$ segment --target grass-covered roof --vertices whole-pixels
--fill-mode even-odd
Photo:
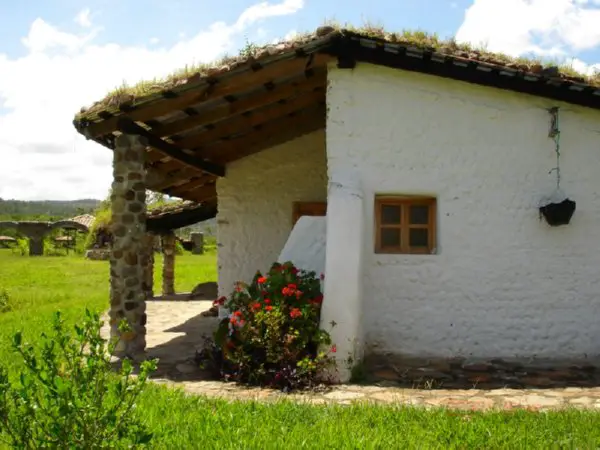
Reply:
[[[233,69],[252,60],[259,60],[264,57],[288,51],[324,37],[330,40],[345,34],[359,35],[391,43],[406,45],[443,54],[520,70],[524,72],[541,73],[551,68],[559,78],[600,87],[600,72],[591,75],[578,72],[569,64],[558,64],[554,61],[547,61],[523,57],[514,57],[501,53],[488,51],[484,48],[465,43],[459,43],[454,39],[441,39],[438,35],[420,31],[405,30],[398,32],[388,31],[382,27],[368,24],[360,27],[344,26],[329,22],[315,31],[299,34],[288,40],[275,44],[260,46],[249,43],[235,55],[227,55],[213,62],[187,66],[175,71],[165,78],[150,78],[133,85],[124,84],[109,92],[106,96],[89,107],[84,107],[76,115],[76,121],[93,117],[99,110],[117,108],[122,104],[133,105],[142,102],[149,97],[166,92],[204,77],[213,77]]]

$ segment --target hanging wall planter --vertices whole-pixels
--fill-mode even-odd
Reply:
[[[556,167],[549,172],[556,171],[556,190],[550,199],[545,201],[539,208],[540,218],[543,217],[550,226],[559,226],[569,224],[576,209],[576,202],[566,197],[562,192],[560,188],[561,175],[560,168],[560,137],[558,107],[554,107],[549,110],[551,117],[551,125],[549,135],[555,142],[555,148],[557,163]]]
[[[569,199],[566,199],[560,202],[555,202],[549,203],[539,208],[540,214],[550,226],[560,226],[569,224],[576,208],[576,202]]]

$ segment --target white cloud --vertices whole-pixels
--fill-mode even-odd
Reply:
[[[245,10],[232,25],[219,21],[204,30],[169,47],[154,46],[125,46],[115,43],[99,45],[94,43],[94,37],[102,30],[90,22],[86,34],[75,34],[63,31],[39,18],[32,23],[28,35],[21,40],[26,52],[24,56],[13,59],[0,53],[0,153],[2,160],[0,167],[0,197],[24,199],[63,199],[89,197],[104,198],[111,181],[111,152],[98,144],[86,140],[76,132],[72,124],[74,114],[81,108],[101,98],[109,91],[124,82],[132,84],[142,79],[163,76],[185,65],[213,60],[226,52],[235,51],[235,43],[250,26],[265,18],[293,14],[303,6],[303,0],[285,0],[280,3],[260,3]],[[90,14],[81,12],[80,22],[87,24]]]
[[[78,13],[74,20],[78,24],[83,27],[87,28],[91,27],[92,24],[90,16],[90,10],[91,9],[87,8]]]
[[[533,53],[544,56],[564,58],[576,52],[591,49],[600,45],[600,9],[591,6],[590,2],[598,4],[600,0],[476,0],[466,11],[464,20],[456,35],[457,40],[485,46],[489,51],[497,51],[515,56],[529,53]],[[586,71],[592,70],[589,66],[584,67],[580,65]]]

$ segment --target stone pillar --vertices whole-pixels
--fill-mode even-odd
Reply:
[[[332,374],[342,383],[350,380],[352,367],[362,360],[363,354],[361,318],[362,314],[363,278],[363,263],[365,242],[363,192],[360,183],[360,176],[348,170],[331,173],[328,193],[326,254],[324,288],[324,299],[321,315],[321,327],[331,333],[332,340],[338,350],[332,354],[336,361],[337,373]],[[333,321],[336,325],[330,328]]]
[[[203,233],[199,232],[193,232],[195,233],[190,233],[190,238],[192,242],[192,254],[203,254],[204,252],[204,237]]]
[[[146,250],[144,254],[144,258],[142,262],[144,269],[144,286],[146,294],[146,298],[150,299],[154,297],[154,293],[153,289],[154,283],[154,256],[155,236],[151,233],[146,233],[144,240],[144,246]]]
[[[44,235],[32,235],[28,237],[29,245],[29,256],[42,256],[44,252]]]
[[[129,135],[122,135],[117,138],[113,156],[113,177],[111,201],[112,205],[112,220],[111,229],[113,237],[110,261],[110,312],[111,338],[119,340],[116,350],[116,356],[136,358],[145,351],[146,299],[147,291],[145,286],[144,257],[146,250],[146,210],[145,171],[144,164],[146,145],[145,139],[137,136]],[[124,318],[129,324],[131,331],[121,333],[118,326]]]
[[[173,295],[175,292],[175,247],[176,241],[174,233],[171,231],[162,235],[162,250],[163,254],[162,295]]]

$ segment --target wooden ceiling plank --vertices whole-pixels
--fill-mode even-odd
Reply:
[[[159,182],[147,186],[149,189],[157,191],[165,191],[163,190],[171,189],[189,182],[194,179],[202,178],[206,183],[215,181],[215,177],[207,174],[200,175],[199,171],[189,170],[187,168],[171,173],[167,173],[164,179]]]
[[[202,180],[195,180],[167,191],[170,193],[168,195],[179,197],[186,195],[187,196],[193,196],[198,201],[206,201],[217,197],[216,184],[212,183],[206,184],[206,181]]]
[[[152,134],[132,121],[129,117],[120,117],[118,124],[118,129],[122,132],[141,136],[147,139],[149,146],[154,148],[160,152],[190,167],[218,176],[225,176],[225,167],[208,161],[204,161],[189,155],[176,145],[171,144]]]
[[[237,116],[230,120],[225,121],[220,124],[214,129],[190,136],[177,142],[177,145],[197,151],[197,148],[217,140],[223,139],[232,134],[237,134],[245,130],[252,133],[252,128],[277,119],[294,112],[325,101],[325,90],[310,93],[291,100],[287,103],[282,104],[276,103],[262,110],[254,112],[249,117]]]
[[[325,106],[321,105],[316,108],[308,108],[300,114],[296,116],[288,117],[283,118],[265,125],[262,129],[251,134],[240,137],[209,148],[202,152],[204,157],[209,157],[213,160],[225,165],[230,162],[241,158],[281,144],[296,137],[300,134],[305,134],[312,131],[316,131],[325,127],[325,115],[326,111]]]
[[[269,82],[295,72],[302,72],[310,68],[324,67],[332,57],[325,54],[314,54],[309,57],[296,57],[282,61],[275,61],[264,66],[259,70],[252,72],[249,66],[247,70],[233,76],[227,77],[212,85],[203,85],[195,89],[191,89],[173,98],[164,98],[138,107],[126,113],[129,118],[135,121],[144,121],[165,115],[176,110],[181,110],[191,105],[212,99],[245,91],[255,86]],[[117,124],[123,113],[89,125],[83,132],[88,138],[94,138],[111,132],[118,129]],[[309,59],[312,58],[312,64],[307,68]]]
[[[231,116],[242,114],[247,112],[279,101],[290,97],[308,92],[319,87],[325,87],[326,83],[326,72],[322,71],[303,81],[296,79],[283,85],[277,85],[273,91],[266,92],[262,90],[258,91],[247,98],[228,103],[197,115],[163,125],[158,126],[152,129],[153,134],[163,137],[171,136],[189,129],[221,121]]]

